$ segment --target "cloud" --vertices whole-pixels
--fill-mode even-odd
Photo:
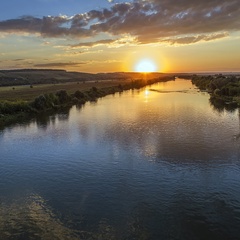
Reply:
[[[40,45],[47,46],[51,44],[49,41],[45,41]]]
[[[36,33],[41,32],[42,23],[42,19],[33,17],[31,16],[23,16],[22,18],[16,19],[12,19],[4,21],[0,21],[0,30],[1,32],[14,33],[22,32],[31,33]]]
[[[14,59],[11,61],[17,61],[15,62],[22,61],[26,61],[28,59],[19,58],[18,59]]]
[[[107,46],[109,48],[116,48],[127,45],[136,45],[137,43],[136,38],[126,35],[127,36],[123,36],[116,39],[106,39],[95,41],[85,42],[81,42],[77,44],[68,45],[68,51],[69,49],[88,48],[86,49],[92,48],[103,45]],[[60,46],[58,47],[62,47],[66,48],[66,46]]]
[[[177,44],[181,45],[182,44],[190,44],[205,41],[211,41],[224,38],[228,36],[229,36],[229,34],[225,32],[224,33],[212,34],[208,35],[204,35],[190,36],[174,38],[164,39],[160,41],[163,42],[168,43],[172,45]]]
[[[84,42],[72,45],[69,46],[72,48],[80,48],[93,47],[101,45],[109,44],[115,42],[115,40],[109,39],[104,39],[106,40],[102,40],[90,42]]]
[[[86,64],[85,62],[71,63],[73,62],[67,63],[60,62],[57,62],[53,63],[49,63],[39,64],[35,64],[34,67],[41,67],[39,68],[44,67],[48,68],[54,67],[58,67],[56,68],[61,67],[59,68],[66,67],[72,67],[77,66],[82,64]]]
[[[30,16],[24,16],[20,18],[0,21],[0,32],[5,33],[32,33],[39,34],[43,37],[49,37],[54,38],[63,37],[76,38],[82,40],[88,37],[93,37],[103,33],[116,39],[128,34],[137,40],[139,44],[166,42],[173,44],[177,43],[182,44],[213,40],[221,38],[223,33],[239,31],[240,27],[239,15],[240,16],[239,0],[204,0],[200,1],[184,0],[179,1],[171,0],[135,0],[131,2],[117,3],[112,3],[110,9],[92,10],[86,13],[80,13],[70,17],[64,16],[46,16],[42,18],[38,18]],[[99,44],[109,44],[112,40],[107,39],[93,42],[84,42],[85,46],[93,46]],[[80,44],[74,47],[80,47]]]

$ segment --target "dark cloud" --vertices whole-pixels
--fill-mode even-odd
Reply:
[[[34,33],[41,32],[42,24],[42,19],[38,18],[35,18],[31,16],[24,16],[18,19],[12,19],[4,21],[0,21],[0,31],[3,32],[23,32]]]
[[[104,33],[114,36],[120,36],[125,34],[129,34],[137,39],[139,44],[154,42],[184,43],[193,43],[201,41],[208,41],[220,38],[226,32],[240,31],[240,23],[239,19],[240,13],[239,0],[230,0],[226,1],[220,0],[204,0],[200,1],[184,0],[179,1],[173,0],[136,0],[132,2],[118,3],[112,4],[110,9],[93,10],[83,14],[78,14],[72,17],[60,16],[49,16],[41,18],[26,16],[16,19],[5,20],[0,22],[0,32],[19,32],[36,33],[40,34],[44,37],[60,37],[65,36],[79,38],[92,37],[99,34]],[[166,38],[171,39],[166,42]],[[107,44],[108,40],[104,43]]]

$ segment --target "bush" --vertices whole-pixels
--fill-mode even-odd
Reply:
[[[83,99],[85,97],[84,93],[80,92],[82,91],[77,90],[74,94],[74,98],[75,97],[78,99]]]
[[[44,94],[44,96],[46,99],[46,104],[45,106],[49,108],[55,106],[53,105],[57,105],[59,104],[59,100],[57,96],[52,93],[48,94]]]
[[[239,88],[237,87],[229,87],[229,96],[238,96],[239,92]]]
[[[35,99],[32,104],[32,107],[38,110],[43,110],[47,108],[51,108],[54,107],[54,106],[59,104],[59,98],[55,95],[51,93],[49,94],[47,94],[41,95],[36,98]]]
[[[95,87],[93,87],[92,86],[91,91],[97,93],[98,91],[99,90]]]
[[[219,90],[218,88],[214,90],[214,95],[218,95],[217,96],[221,95],[221,93],[220,88]]]
[[[122,84],[119,84],[118,87],[120,91],[123,91],[123,87]]]
[[[30,111],[30,107],[28,103],[27,102],[19,101],[15,102],[3,101],[5,102],[0,102],[0,114],[13,114],[19,112],[26,112]]]
[[[36,98],[35,99],[33,103],[33,107],[37,109],[38,110],[43,110],[46,106],[47,100],[45,96],[43,95],[41,95]]]
[[[79,99],[75,97],[72,98],[72,103],[77,104],[79,104]]]
[[[68,94],[66,90],[61,90],[57,92],[56,95],[58,98],[60,103],[62,104],[68,102],[70,100],[70,96]]]

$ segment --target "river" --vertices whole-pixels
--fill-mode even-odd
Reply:
[[[209,104],[209,95],[198,91],[189,80],[179,79],[152,85],[140,90],[128,91],[118,94],[107,96],[93,103],[88,103],[81,107],[72,107],[69,111],[50,116],[43,115],[35,120],[6,128],[0,132],[0,239],[44,239],[66,239],[139,240],[208,240],[233,240],[240,238],[240,166],[239,111],[218,110]]]

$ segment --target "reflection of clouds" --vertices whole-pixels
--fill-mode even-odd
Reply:
[[[208,96],[203,96],[193,89],[188,93],[184,93],[181,91],[188,91],[192,86],[191,82],[186,80],[178,79],[179,80],[160,83],[151,86],[151,88],[156,90],[160,89],[164,92],[149,91],[148,89],[130,92],[130,91],[124,93],[119,97],[115,97],[109,96],[99,100],[97,104],[88,103],[81,109],[71,108],[69,120],[67,115],[58,115],[49,119],[47,124],[47,129],[41,131],[43,136],[47,133],[54,139],[63,139],[78,144],[82,141],[88,144],[105,143],[106,140],[112,146],[112,155],[119,156],[123,149],[142,154],[152,161],[163,161],[161,160],[189,162],[197,160],[207,160],[226,159],[226,161],[236,156],[236,152],[238,151],[231,141],[236,134],[233,130],[236,123],[233,115],[232,120],[224,114],[220,115],[212,110],[208,102]],[[38,139],[41,135],[38,128],[41,124],[32,123],[30,127],[31,134],[34,128]],[[176,91],[178,92],[172,93],[168,91]]]
[[[74,231],[63,224],[53,212],[41,196],[37,195],[32,195],[29,199],[25,199],[21,201],[16,201],[10,204],[1,204],[0,229],[0,238],[5,240],[14,238],[19,239],[23,237],[25,239],[60,239],[58,240],[73,239],[71,240],[79,239]]]
[[[232,126],[228,121],[228,116],[220,116],[212,111],[206,98],[203,99],[199,94],[171,93],[165,94],[159,93],[155,93],[150,96],[147,104],[143,104],[145,99],[140,94],[131,98],[122,99],[120,108],[117,101],[112,103],[113,107],[108,106],[108,112],[107,116],[111,116],[104,125],[100,126],[96,123],[96,129],[79,128],[86,138],[87,137],[97,131],[100,136],[95,137],[109,142],[113,145],[113,149],[123,149],[140,153],[154,161],[171,160],[179,162],[210,161],[219,159],[228,161],[236,156],[238,149],[232,144],[231,137],[235,134],[233,125],[237,124],[234,117],[229,121],[232,121]],[[101,114],[99,115],[100,123],[102,120]],[[86,121],[84,126],[87,126]]]
[[[1,213],[0,218],[0,239],[8,240],[13,239],[25,239],[64,240],[79,240],[83,239],[88,240],[95,240],[118,239],[115,234],[115,229],[109,225],[107,220],[105,219],[100,220],[96,229],[91,232],[78,229],[70,228],[55,214],[51,208],[41,196],[37,195],[32,195],[26,199],[18,199],[13,202],[9,203],[1,203],[0,209]]]

